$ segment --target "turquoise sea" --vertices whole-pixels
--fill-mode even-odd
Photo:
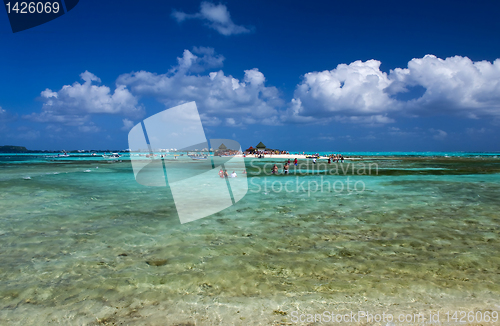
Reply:
[[[331,312],[342,314],[361,311],[377,314],[391,314],[440,313],[440,321],[444,326],[447,311],[500,313],[500,153],[394,153],[343,153],[361,159],[329,164],[320,160],[316,165],[304,159],[286,175],[281,173],[284,160],[245,158],[249,189],[245,197],[234,205],[213,215],[185,224],[180,224],[169,187],[147,187],[136,183],[128,155],[114,159],[77,154],[59,158],[52,154],[0,154],[0,325],[317,325],[305,320],[296,322],[293,316]],[[343,325],[394,325],[389,323],[358,320]],[[280,174],[271,176],[269,167],[278,162]],[[492,321],[469,324],[495,325]],[[185,161],[189,165],[200,163],[195,161]]]

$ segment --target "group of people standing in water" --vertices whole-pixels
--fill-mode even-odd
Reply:
[[[291,161],[289,158],[288,161],[285,162],[283,168],[283,172],[284,174],[288,174],[289,173],[289,169],[291,162]],[[276,164],[274,164],[271,170],[271,173],[274,174],[278,174],[278,168]],[[298,160],[296,157],[293,162],[293,163],[296,167],[298,164]]]
[[[344,161],[344,156],[341,154],[332,154],[328,156],[328,164],[339,162],[343,163]],[[283,168],[283,173],[288,175],[291,162],[290,158],[284,163]],[[278,165],[274,164],[271,170],[271,174],[278,174],[279,168],[278,170]],[[313,157],[312,162],[314,164],[316,164],[317,157],[318,159],[320,155]],[[293,162],[293,163],[296,167],[298,164],[298,160],[296,157]]]
[[[334,164],[336,162],[344,162],[344,158],[342,154],[332,154],[328,156],[328,161],[329,165],[333,160]]]
[[[231,177],[232,178],[236,178],[237,176],[236,172],[234,171],[229,175],[227,171],[228,170],[224,170],[221,168],[218,174],[220,178],[227,178]],[[246,174],[246,170],[243,170],[243,174]]]

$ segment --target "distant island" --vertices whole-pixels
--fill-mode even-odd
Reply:
[[[29,152],[26,147],[20,146],[4,145],[6,146],[0,146],[0,153],[25,153]]]

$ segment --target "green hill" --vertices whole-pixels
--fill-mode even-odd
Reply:
[[[25,148],[27,147],[19,146],[6,145],[4,146],[0,146],[0,153],[23,153],[30,152]]]

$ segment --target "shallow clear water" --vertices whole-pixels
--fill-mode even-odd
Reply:
[[[343,312],[363,310],[382,313],[461,310],[499,310],[500,286],[500,160],[493,157],[398,157],[387,159],[375,158],[341,164],[313,164],[305,160],[287,176],[266,174],[274,160],[246,160],[250,191],[243,199],[229,208],[206,218],[180,225],[169,188],[145,187],[135,182],[129,161],[49,159],[31,156],[24,159],[3,155],[0,159],[0,325],[90,324],[167,325],[178,324],[215,325],[223,324],[266,325],[292,322],[291,312],[320,313],[326,309]],[[359,173],[364,166],[366,174],[371,163],[371,175]]]

